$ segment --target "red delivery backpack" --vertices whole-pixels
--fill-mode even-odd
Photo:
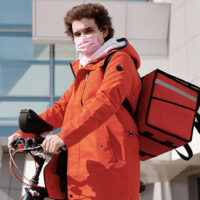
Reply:
[[[179,78],[175,77],[158,69],[142,77],[142,86],[140,96],[137,107],[136,115],[132,116],[136,123],[138,128],[139,136],[140,160],[146,160],[152,158],[181,146],[184,146],[188,154],[187,157],[177,151],[180,157],[185,160],[188,160],[194,155],[188,143],[191,142],[194,125],[200,134],[200,115],[198,111],[200,104],[200,88]],[[104,63],[103,68],[104,73],[109,62],[116,51],[108,55]],[[131,106],[127,99],[125,99],[122,105],[126,108],[128,112],[132,115]]]
[[[184,160],[188,160],[193,156],[192,151],[187,143],[191,141],[194,125],[200,133],[200,116],[198,113],[200,102],[200,88],[194,85],[176,77],[168,74],[158,69],[157,69],[142,78],[142,87],[137,109],[136,121],[139,133],[140,156],[141,160],[146,160],[184,145],[184,146],[190,156],[187,157],[178,152],[178,153]]]

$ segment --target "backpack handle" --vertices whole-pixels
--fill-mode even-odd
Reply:
[[[186,156],[181,153],[175,149],[178,154],[182,159],[186,161],[190,160],[193,156],[193,153],[191,147],[190,148],[189,144],[187,144],[182,147],[184,147],[188,154],[188,156]]]
[[[198,111],[200,107],[200,104],[197,109],[195,117],[197,121],[194,122],[194,125],[197,130],[199,133],[200,135],[200,113],[199,115]]]

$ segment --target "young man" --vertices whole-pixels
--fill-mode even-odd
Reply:
[[[52,125],[55,129],[62,127],[61,132],[56,135],[47,136],[42,145],[44,150],[54,154],[56,154],[61,146],[65,144],[68,150],[67,183],[68,199],[103,200],[139,200],[140,171],[140,165],[137,127],[132,117],[122,104],[127,99],[131,106],[132,115],[134,115],[141,87],[141,82],[137,72],[140,65],[140,60],[138,54],[126,39],[117,40],[113,38],[114,32],[110,18],[106,9],[101,4],[84,4],[70,9],[65,18],[66,32],[72,38],[75,43],[76,49],[79,54],[79,59],[71,63],[75,77],[74,81],[69,90],[66,91],[59,101],[40,115],[45,120]],[[107,66],[105,72],[102,68],[106,58],[111,52],[115,52],[112,57]],[[23,132],[19,131],[8,138],[10,143],[19,134],[23,136]]]

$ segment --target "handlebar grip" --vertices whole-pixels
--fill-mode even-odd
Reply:
[[[34,200],[34,196],[33,198],[32,196],[30,193],[26,193],[22,198],[22,200]]]
[[[62,151],[66,151],[67,150],[66,145],[62,145],[64,146],[60,147],[61,152]]]
[[[22,198],[22,200],[44,200],[45,197],[48,197],[48,194],[46,189],[44,188],[28,187],[30,188],[25,188],[26,192],[26,193]],[[35,193],[36,195],[33,194]]]

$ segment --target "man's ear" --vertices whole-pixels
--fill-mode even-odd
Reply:
[[[103,35],[103,37],[106,38],[108,34],[108,26],[106,24],[105,27],[104,25],[102,29]]]

